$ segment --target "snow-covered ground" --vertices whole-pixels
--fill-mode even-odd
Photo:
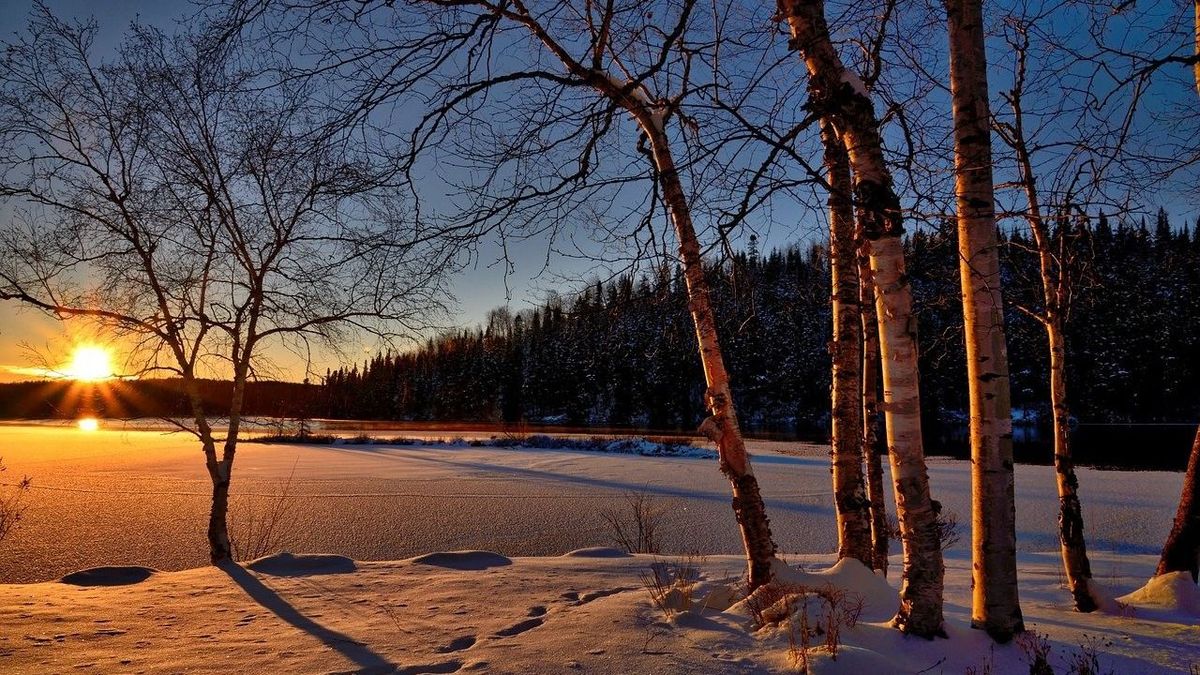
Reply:
[[[713,461],[572,451],[437,446],[241,446],[235,470],[235,493],[273,496],[290,475],[296,526],[288,531],[288,549],[343,554],[350,558],[266,560],[250,568],[206,568],[202,527],[208,495],[199,448],[185,437],[155,433],[2,426],[0,452],[11,469],[5,479],[28,473],[35,480],[25,523],[0,549],[0,580],[40,583],[0,585],[0,670],[19,672],[229,671],[524,672],[750,672],[791,670],[786,628],[751,631],[744,607],[695,609],[668,618],[652,605],[640,578],[653,561],[645,557],[561,556],[569,550],[610,543],[598,510],[619,505],[628,491],[643,491],[670,505],[667,551],[704,551],[702,596],[717,588],[716,581],[739,572],[738,543],[726,484]],[[1183,672],[1200,663],[1200,610],[1193,583],[1127,597],[1108,614],[1082,615],[1070,611],[1056,556],[1054,481],[1050,467],[1019,466],[1017,472],[1021,589],[1026,623],[1051,641],[1051,662],[1061,674],[1083,644],[1094,644],[1105,672]],[[905,640],[883,625],[894,609],[894,595],[873,578],[847,573],[840,577],[868,600],[861,624],[846,632],[838,662],[814,653],[815,671],[949,673],[1027,670],[1019,647],[992,647],[984,634],[967,629],[970,582],[964,540],[948,554],[947,608],[951,640]],[[1148,579],[1178,497],[1181,474],[1082,471],[1080,480],[1096,578],[1117,597],[1135,590]],[[752,449],[775,535],[789,563],[815,570],[830,565],[834,539],[826,448],[790,443],[756,443]],[[933,496],[967,520],[969,464],[931,459]],[[101,571],[65,582],[53,581],[70,571],[105,565],[141,565],[178,572]],[[496,551],[490,554],[411,556],[457,548]]]

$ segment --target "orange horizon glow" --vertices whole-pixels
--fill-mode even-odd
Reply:
[[[82,431],[89,432],[97,431],[99,428],[99,421],[93,417],[85,417],[87,418],[82,418],[77,421],[78,428]]]

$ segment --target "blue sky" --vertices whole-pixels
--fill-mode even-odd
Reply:
[[[458,325],[472,325],[483,321],[488,310],[507,303],[516,310],[533,305],[551,290],[570,291],[580,286],[570,279],[589,275],[590,266],[554,252],[543,238],[508,246],[511,266],[502,263],[503,250],[493,242],[482,242],[469,267],[455,277],[452,288],[457,300],[451,321]],[[34,312],[20,310],[14,303],[0,303],[0,381],[29,377],[26,369],[37,365],[21,344],[25,342],[44,352],[51,362],[62,359],[72,343],[87,340],[88,336],[71,334],[65,326]],[[195,10],[197,6],[185,0],[49,0],[48,5],[56,14],[66,17],[86,17],[93,14],[101,26],[95,50],[102,57],[114,50],[129,22],[136,20],[169,29],[173,22]],[[822,238],[823,215],[818,213],[789,214],[789,220],[802,222],[800,227],[778,228],[776,232],[760,232],[760,248],[768,249],[806,238]],[[3,0],[0,4],[0,23],[7,38],[23,26],[34,4],[29,0]],[[272,354],[280,375],[293,380],[304,377],[303,362],[287,353]],[[1175,217],[1195,218],[1196,212],[1175,195],[1167,194],[1162,200]],[[375,351],[379,345],[366,342],[345,347],[345,358],[360,360]],[[338,363],[332,356],[318,354],[314,370],[317,375]],[[11,218],[11,210],[0,205],[0,218]],[[1171,13],[1173,2],[1152,3]],[[994,85],[1006,78],[1002,72],[996,72]],[[1164,106],[1176,97],[1168,92]],[[994,40],[988,47],[994,51],[998,47]],[[1195,91],[1185,91],[1183,95],[1194,95]]]

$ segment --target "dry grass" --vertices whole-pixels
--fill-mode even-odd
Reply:
[[[230,541],[234,559],[241,561],[250,560],[281,551],[293,543],[295,535],[295,522],[292,516],[296,500],[291,490],[295,469],[295,464],[287,479],[279,483],[276,494],[270,495],[239,495],[231,498],[229,519],[230,523]]]
[[[0,484],[0,541],[4,540],[19,524],[27,507],[25,500],[32,483],[31,479],[27,476],[13,484]],[[4,459],[0,458],[0,474],[7,472],[7,467],[2,463]]]
[[[843,631],[857,625],[864,607],[864,599],[861,594],[830,584],[817,587],[798,584],[772,582],[759,588],[746,599],[753,627],[758,630],[772,625],[785,630],[789,645],[789,656],[792,663],[800,672],[807,673],[810,667],[809,658],[810,650],[815,647],[824,651],[835,661],[840,650]]]
[[[669,620],[678,612],[691,610],[695,605],[695,590],[701,576],[700,571],[705,559],[695,555],[684,555],[670,560],[662,561],[656,560],[648,570],[638,573],[643,586],[647,590],[655,607]]]
[[[629,553],[654,554],[661,553],[661,543],[659,533],[666,514],[666,509],[655,496],[642,492],[627,492],[624,496],[624,507],[603,508],[598,514],[608,527],[609,533],[614,542]]]

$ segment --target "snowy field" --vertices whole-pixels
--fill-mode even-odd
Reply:
[[[290,475],[294,523],[284,535],[284,544],[292,551],[337,553],[359,560],[395,560],[431,551],[474,548],[515,556],[558,555],[577,548],[613,544],[598,511],[622,504],[625,493],[638,490],[655,496],[670,509],[663,547],[667,552],[737,553],[740,545],[729,504],[729,486],[712,460],[615,455],[590,452],[467,447],[246,445],[240,445],[233,476],[233,495],[279,495]],[[182,435],[139,431],[82,432],[72,427],[0,426],[0,456],[10,468],[2,479],[11,482],[26,474],[34,478],[26,520],[0,548],[0,582],[47,581],[76,570],[99,565],[134,564],[165,570],[189,569],[208,562],[204,532],[211,491],[198,444]],[[829,553],[836,546],[827,447],[760,441],[751,447],[777,542],[786,553]],[[1080,478],[1089,545],[1096,552],[1157,554],[1167,533],[1182,483],[1182,473],[1116,472],[1081,469]],[[1018,542],[1023,552],[1055,551],[1057,506],[1052,467],[1017,466]],[[932,493],[965,525],[969,520],[969,464],[961,461],[930,458]],[[951,554],[966,555],[966,536]]]
[[[753,631],[747,607],[721,602],[721,580],[740,571],[735,531],[726,483],[712,460],[631,456],[576,451],[430,446],[241,446],[235,468],[235,494],[275,495],[289,478],[296,526],[287,532],[289,550],[340,554],[348,558],[272,558],[246,568],[207,568],[202,528],[209,495],[200,452],[186,437],[141,431],[82,432],[71,428],[0,426],[0,455],[10,467],[6,481],[27,473],[35,480],[25,523],[0,549],[2,581],[0,592],[0,672],[467,672],[794,672],[785,626]],[[1027,626],[1049,638],[1051,664],[1062,674],[1087,644],[1096,649],[1103,673],[1187,672],[1200,664],[1200,606],[1193,583],[1113,603],[1105,613],[1083,616],[1070,610],[1055,552],[1056,501],[1051,467],[1017,466],[1021,591]],[[862,594],[867,606],[857,627],[845,631],[838,661],[812,653],[813,672],[1017,672],[1028,672],[1020,647],[992,647],[984,634],[969,629],[969,578],[965,538],[947,557],[947,619],[951,640],[905,639],[883,625],[894,610],[895,592],[860,567],[823,578]],[[1084,471],[1079,474],[1096,579],[1117,597],[1138,589],[1151,574],[1181,486],[1182,474]],[[831,564],[834,532],[826,448],[791,443],[756,443],[752,449],[776,538],[792,566],[819,570]],[[653,561],[647,557],[607,557],[605,551],[563,556],[568,550],[611,544],[597,510],[618,505],[628,491],[646,491],[671,506],[666,550],[705,552],[693,607],[669,618],[653,606],[639,576]],[[933,494],[965,522],[968,518],[968,463],[936,459],[930,462]],[[58,582],[69,571],[111,565],[140,565],[173,572],[104,571]],[[492,553],[415,555],[478,548]]]

